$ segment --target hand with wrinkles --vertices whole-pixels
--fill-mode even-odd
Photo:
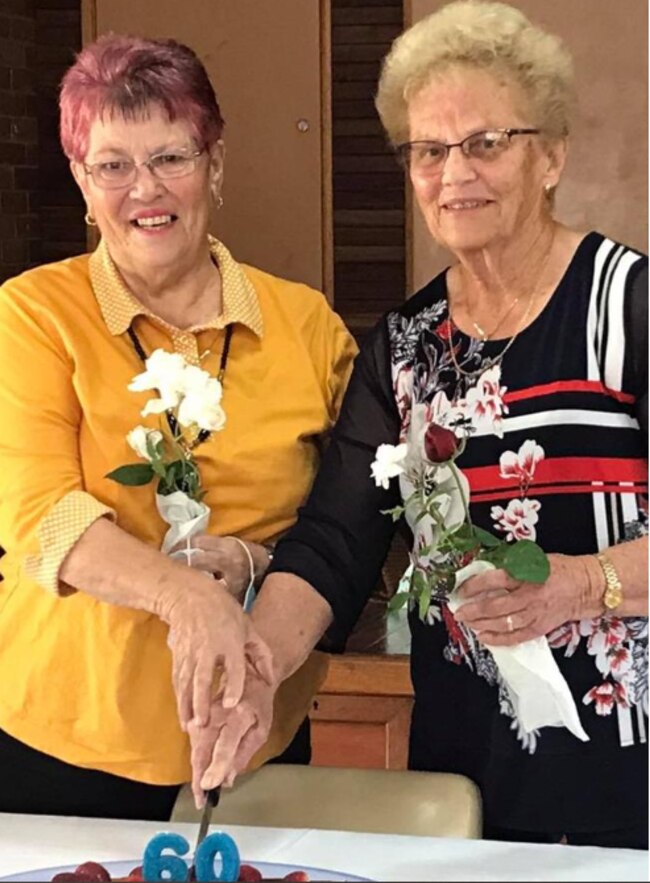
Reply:
[[[459,590],[459,596],[465,602],[455,615],[457,620],[471,628],[483,644],[495,646],[511,646],[545,635],[566,622],[578,620],[589,615],[597,615],[597,611],[586,611],[584,600],[594,594],[591,589],[593,579],[599,577],[593,568],[598,565],[593,556],[573,556],[549,554],[550,576],[544,584],[517,581],[500,568],[472,576],[464,582]]]
[[[189,584],[184,592],[179,592],[174,584],[160,592],[155,611],[169,625],[168,644],[172,652],[172,676],[181,727],[185,730],[192,719],[199,725],[208,720],[214,679],[218,667],[222,667],[223,701],[226,706],[234,706],[239,700],[245,686],[246,669],[254,667],[262,678],[272,681],[272,663],[269,649],[239,605],[218,583],[203,576],[200,582],[197,574],[193,584]]]
[[[172,557],[182,556],[186,563],[194,569],[210,573],[217,579],[222,580],[229,593],[241,602],[251,579],[250,561],[242,545],[248,547],[253,563],[253,576],[258,581],[269,565],[269,555],[262,545],[230,536],[221,536],[203,533],[191,538],[189,550],[186,543],[180,543],[171,550]]]
[[[233,708],[224,708],[221,696],[216,697],[211,704],[208,723],[203,728],[192,720],[188,727],[191,747],[192,789],[197,808],[201,808],[205,801],[205,792],[219,785],[231,787],[237,775],[244,771],[256,751],[267,741],[273,718],[273,702],[277,684],[271,685],[258,674],[252,667],[248,665],[242,700]]]

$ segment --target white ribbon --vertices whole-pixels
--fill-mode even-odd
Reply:
[[[528,733],[545,726],[564,726],[581,741],[589,741],[589,737],[582,727],[575,702],[567,683],[555,660],[545,637],[540,637],[509,647],[498,647],[485,645],[492,655],[512,701],[516,716],[523,730]],[[458,588],[469,577],[495,568],[490,562],[478,560],[471,563],[456,573],[456,587],[448,598],[450,612],[455,613],[466,601],[458,597]]]
[[[180,490],[168,495],[156,494],[156,505],[159,513],[163,519],[169,526],[162,543],[161,550],[175,559],[183,559],[186,563],[191,564],[191,555],[201,550],[196,549],[191,546],[191,538],[206,531],[210,516],[210,509],[206,504],[193,500]],[[184,542],[185,546],[170,552],[174,547]]]

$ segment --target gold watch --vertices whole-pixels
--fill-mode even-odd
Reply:
[[[598,553],[596,557],[604,573],[606,584],[602,599],[604,605],[607,610],[613,610],[619,606],[623,599],[623,587],[613,563],[602,553]]]

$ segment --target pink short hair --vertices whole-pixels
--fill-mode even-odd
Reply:
[[[104,115],[121,115],[126,119],[146,117],[153,104],[162,107],[171,121],[179,119],[189,122],[201,147],[209,147],[221,138],[224,122],[216,96],[203,64],[189,47],[170,39],[154,39],[108,34],[84,48],[63,77],[60,94],[60,133],[63,150],[70,160],[83,161],[87,153],[90,129],[93,123]]]

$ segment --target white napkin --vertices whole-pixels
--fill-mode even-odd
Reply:
[[[193,550],[190,544],[191,537],[206,530],[210,516],[210,509],[206,504],[192,500],[181,490],[168,495],[156,494],[156,504],[160,515],[170,526],[164,537],[160,550],[168,554],[170,550],[180,542],[185,542],[185,548],[179,549],[172,553],[170,557],[183,560],[189,564]]]
[[[546,638],[540,637],[509,647],[497,647],[485,645],[492,655],[510,695],[517,718],[525,732],[529,733],[543,726],[564,726],[580,740],[590,741],[581,724],[574,699],[564,678],[552,654]],[[457,594],[458,587],[471,576],[494,569],[491,563],[484,561],[474,561],[456,573],[456,587],[449,597],[449,608],[453,614],[465,603]]]

